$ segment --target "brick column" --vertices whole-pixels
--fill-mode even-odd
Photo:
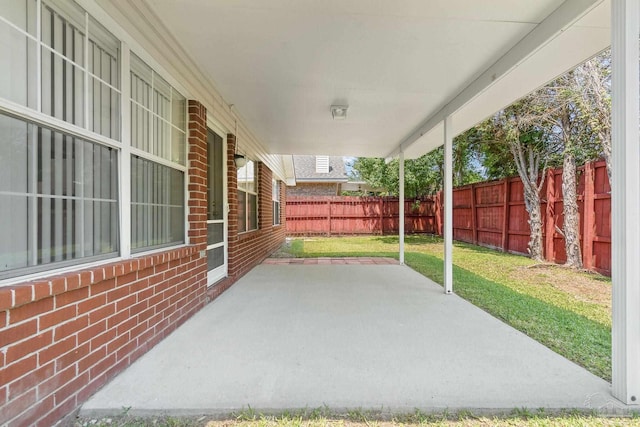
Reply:
[[[229,133],[227,136],[227,188],[229,208],[228,215],[228,274],[231,278],[235,277],[237,268],[235,261],[238,249],[238,208],[237,185],[237,170],[234,159],[236,142],[236,135]]]
[[[207,134],[206,122],[207,116],[206,108],[196,100],[188,100],[188,127],[189,131],[188,146],[188,221],[189,227],[188,231],[189,243],[197,246],[200,251],[206,250],[207,234]]]
[[[258,164],[258,210],[259,228],[262,230],[270,229],[273,225],[273,210],[272,195],[273,191],[272,186],[272,173],[270,169],[260,161]]]

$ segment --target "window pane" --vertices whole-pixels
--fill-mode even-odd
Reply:
[[[207,266],[209,271],[224,264],[224,247],[218,247],[207,251]]]
[[[171,127],[171,161],[181,164],[185,165],[185,148],[186,136],[185,132],[174,127]]]
[[[139,58],[131,54],[131,78],[132,122],[131,137],[133,146],[152,154],[182,165],[186,164],[185,98],[179,94],[174,89]]]
[[[220,220],[224,218],[225,201],[224,198],[224,178],[223,174],[224,162],[224,152],[222,138],[215,133],[209,130],[207,134],[207,156],[208,160],[207,173],[207,195],[208,199],[207,220]]]
[[[175,126],[181,130],[186,131],[186,99],[174,89],[172,91],[172,116],[171,123]]]
[[[246,188],[248,192],[256,192],[255,177],[255,163],[252,161],[248,161],[246,167],[247,174],[246,179]]]
[[[208,223],[207,226],[207,244],[210,245],[223,242],[224,238],[224,223]]]
[[[134,155],[131,161],[132,185],[131,198],[132,196],[131,218],[132,250],[137,251],[145,250],[184,242],[184,174],[180,171],[155,163]]]
[[[275,225],[279,225],[280,223],[280,203],[276,201],[274,201],[273,204],[273,224]]]
[[[247,231],[247,216],[246,203],[247,205],[246,193],[240,190],[236,193],[238,193],[238,232],[242,232]]]
[[[42,42],[56,52],[66,58],[80,65],[84,65],[84,40],[85,14],[83,9],[71,2],[64,3],[64,11],[50,4],[43,2],[42,7],[41,23],[42,31]]]
[[[14,276],[26,272],[42,270],[47,264],[58,263],[64,265],[84,259],[116,255],[118,249],[117,156],[116,150],[0,115],[0,223],[12,225],[0,229],[0,277]]]
[[[82,127],[84,126],[84,101],[85,87],[84,72],[70,61],[43,47],[42,52],[42,112],[57,118]]]
[[[248,194],[248,217],[249,225],[248,229],[251,230],[257,229],[257,216],[258,218],[257,211],[257,196],[253,194]]]
[[[10,1],[0,1],[0,15],[21,29],[22,31],[27,32],[34,36],[36,35],[36,2],[33,0],[14,0]]]
[[[239,189],[245,189],[246,191],[247,174],[247,170],[249,165],[248,161],[246,165],[237,169],[237,185]]]
[[[89,94],[89,99],[92,109],[92,114],[89,118],[89,128],[94,131],[110,138],[120,140],[120,130],[119,117],[120,113],[119,56],[119,41],[95,21],[91,19],[90,24],[89,60],[89,70],[92,75],[88,88]]]
[[[0,68],[4,77],[0,81],[0,96],[16,103],[33,108],[36,108],[36,57],[37,47],[35,43],[20,32],[0,21]],[[12,1],[0,2],[1,5],[12,4]],[[5,14],[2,10],[0,14]]]

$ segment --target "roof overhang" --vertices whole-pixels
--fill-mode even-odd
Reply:
[[[473,0],[398,0],[391,2],[371,2],[364,0],[291,1],[285,0],[95,0],[136,39],[132,49],[140,47],[155,56],[160,64],[185,76],[188,90],[226,123],[229,130],[238,127],[240,145],[246,144],[284,177],[287,163],[268,156],[278,154],[314,154],[381,157],[397,154],[402,149],[408,158],[417,157],[442,144],[442,118],[451,116],[455,134],[463,131],[607,47],[610,43],[609,0],[494,0],[488,2]],[[332,120],[330,105],[350,105],[346,120]]]

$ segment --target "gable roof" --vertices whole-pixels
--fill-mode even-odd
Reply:
[[[347,182],[348,178],[343,157],[339,156],[329,156],[329,173],[316,173],[316,156],[306,155],[294,155],[293,158],[296,180],[298,182]]]

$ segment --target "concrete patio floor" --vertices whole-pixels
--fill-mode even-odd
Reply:
[[[394,265],[319,264],[311,265],[275,263],[258,266],[91,398],[82,408],[79,415],[89,417],[122,414],[122,408],[131,408],[129,414],[210,415],[224,416],[250,407],[259,412],[324,407],[336,412],[355,408],[391,412],[410,412],[417,408],[427,412],[470,410],[480,413],[502,413],[516,408],[577,409],[614,413],[625,413],[625,406],[611,396],[609,384],[458,297],[444,295],[442,288],[406,266]]]

